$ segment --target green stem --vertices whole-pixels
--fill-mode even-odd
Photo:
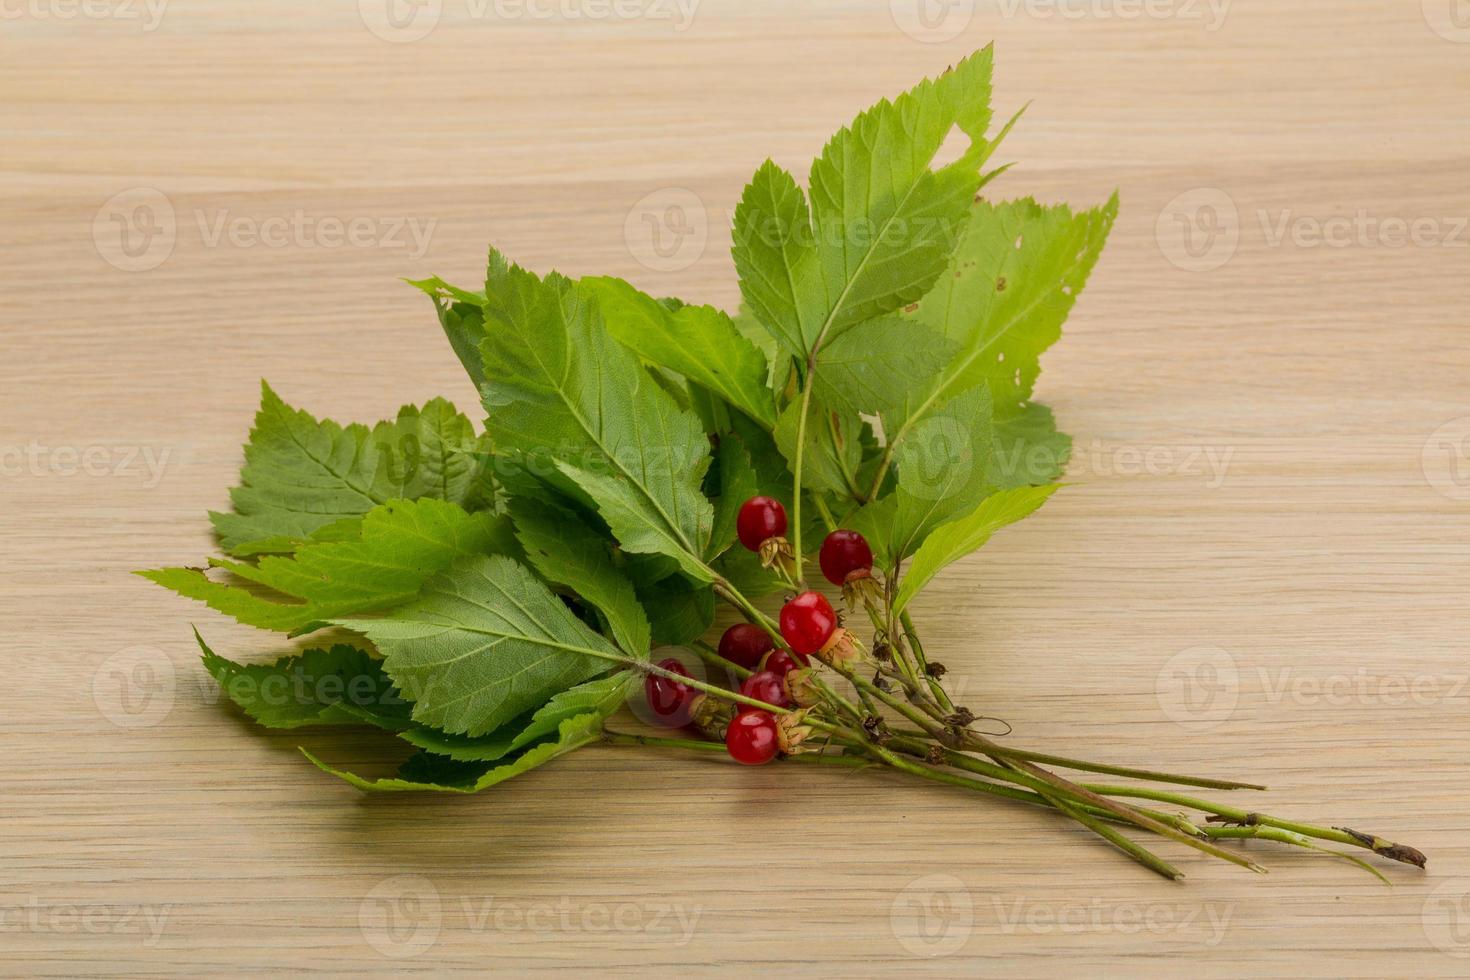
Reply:
[[[777,624],[757,608],[726,579],[716,578],[713,587],[717,595],[740,611],[750,622],[763,628],[776,642],[778,646],[784,647],[786,644]]]
[[[1057,809],[1118,848],[1131,858],[1151,870],[1170,880],[1179,880],[1183,878],[1182,873],[1149,850],[1124,836],[1118,831],[1090,813],[1058,797],[1053,790],[1037,788],[1037,792]],[[1005,768],[1015,771],[1017,767],[1015,763],[1003,762]]]
[[[685,739],[676,739],[619,732],[603,729],[602,739],[606,744],[651,747],[723,754],[727,752],[726,746],[720,742]],[[865,768],[873,765],[871,760],[858,756],[803,753],[787,757],[791,761],[807,764],[829,765],[850,768]]]
[[[1364,848],[1397,861],[1421,867],[1426,865],[1426,857],[1416,849],[1369,834],[1364,834],[1344,828],[1330,828],[1281,819],[1267,814],[1219,804],[1180,794],[1140,787],[1101,786],[1088,785],[1092,791],[1109,796],[1144,799],[1191,808],[1244,827],[1266,826],[1312,838]]]
[[[876,499],[885,479],[892,462],[894,446],[891,442],[885,449],[879,466],[874,479],[864,501],[870,501]]]
[[[1084,794],[1068,789],[1049,785],[1046,781],[1016,768],[989,763],[947,750],[944,754],[946,764],[1002,782],[1017,784],[1036,794],[1046,803],[1059,809],[1065,809],[1062,804],[1090,815],[1106,817],[1117,821],[1137,824],[1136,820],[1109,807],[1099,806]],[[1199,829],[1191,826],[1186,830],[1180,828],[1175,820],[1151,811],[1136,811],[1159,825],[1168,827],[1171,833],[1165,833],[1150,827],[1144,827],[1151,832],[1176,839],[1175,834],[1192,838],[1199,837]],[[918,758],[928,758],[929,743],[919,740],[899,737],[889,743],[900,751]]]
[[[991,742],[987,753],[1009,759],[1051,765],[1074,770],[1180,785],[1223,790],[1245,789],[1263,791],[1268,788],[1263,785],[1230,780],[1224,780],[1091,762],[1070,757],[1011,748]],[[915,644],[915,651],[922,664],[922,655],[912,623],[905,611],[903,626]],[[934,730],[932,724],[919,724],[924,736],[933,738]]]
[[[1028,775],[1054,788],[1067,791],[1087,802],[1110,811],[1142,829],[1157,833],[1210,855],[1259,873],[1265,873],[1267,869],[1249,860],[1197,839],[1127,806],[1117,807],[1115,801],[1028,762],[1018,760],[1012,763],[1018,773]]]
[[[829,685],[818,676],[813,675],[812,680],[813,684],[823,696],[830,705],[842,712],[846,713],[860,725],[866,717],[865,713],[861,711],[847,699],[838,693]],[[856,737],[855,733],[848,733],[843,734],[852,734]]]
[[[1140,778],[1183,782],[1188,785],[1219,783],[1218,788],[1263,788],[1252,784],[1205,780],[1152,771],[1101,766],[1064,757],[1010,750],[972,732],[952,733],[932,719],[846,669],[834,666],[835,670],[856,687],[901,714],[943,745],[952,746],[957,739],[1012,767],[992,766],[953,750],[945,752],[948,764],[1009,782],[1018,782],[1041,794],[1060,794],[1075,808],[1079,805],[1176,841],[1257,872],[1266,871],[1258,865],[1205,842],[1138,809],[1117,803],[1111,796],[1146,799],[1192,807],[1235,822],[1262,824],[1300,835],[1367,848],[1390,858],[1423,867],[1426,859],[1417,850],[1370,835],[1337,828],[1325,828],[1281,820],[1231,807],[1224,807],[1176,794],[1140,788],[1079,785],[1033,764],[1034,760],[1070,768]],[[650,673],[656,673],[727,700],[748,704],[781,715],[790,711],[666,671],[651,664],[626,658],[629,665]],[[779,629],[726,580],[718,579],[715,589],[780,641]],[[855,713],[857,709],[826,687],[827,699]],[[861,741],[861,737],[809,718],[811,724]],[[626,659],[603,654],[604,659]],[[904,629],[913,630],[910,621]]]
[[[1175,821],[1181,830],[1214,839],[1261,839],[1305,848],[1348,861],[1387,882],[1382,873],[1360,859],[1315,844],[1300,834],[1277,828],[1263,826],[1239,827],[1196,827],[1181,818],[1156,811],[1144,810],[1150,816],[1161,821]],[[950,775],[923,765],[893,767],[926,779],[1040,807],[1061,809],[1042,795],[1025,790]],[[617,745],[642,746],[707,753],[724,753],[726,748],[718,742],[639,735],[605,730],[602,737],[605,743]],[[1062,812],[1098,833],[1142,863],[1141,856],[1133,854],[1130,847],[1149,855],[1149,852],[1120,835],[1113,839],[1105,822],[1122,822],[1109,812],[1088,805],[1070,804]],[[854,769],[872,767],[873,761],[860,755],[836,755],[803,753],[789,757],[789,761]],[[1180,877],[1166,862],[1158,861],[1161,866],[1152,869],[1169,877]],[[1099,826],[1091,826],[1084,817],[1090,819]],[[862,749],[854,744],[846,747]]]
[[[1066,757],[1011,748],[986,740],[985,754],[1020,762],[1034,762],[1082,771],[1223,790],[1244,789],[1263,790],[1267,787],[1256,784],[1203,778],[1171,773],[1100,764]],[[933,719],[926,718],[911,706],[883,692],[860,678],[843,674],[860,689],[870,689],[874,696],[918,725],[926,738],[943,738],[943,731]]]
[[[866,692],[861,689],[857,689],[857,693],[859,700],[868,716],[878,718],[882,717],[877,707]]]
[[[1068,757],[1019,749],[988,742],[985,754],[1008,760],[1040,763],[1085,772],[1124,776],[1149,781],[1223,790],[1266,790],[1263,785],[1127,767],[1116,766]],[[932,727],[928,730],[894,729],[895,734],[920,738],[934,738]],[[961,733],[965,736],[973,736],[973,733]]]
[[[908,660],[901,644],[897,642],[890,631],[884,611],[878,609],[867,595],[864,595],[863,604],[874,630],[887,638],[893,666],[892,670],[884,672],[899,682],[912,702],[921,687],[914,665]]]
[[[1268,789],[1264,785],[1191,776],[1166,772],[1108,765],[1038,752],[1002,747],[996,751],[1005,758],[1027,761],[1079,771],[1127,777],[1155,782],[1222,790],[1232,790],[1243,789],[1261,791]]]
[[[1080,793],[1058,787],[1054,787],[1026,772],[967,756],[952,750],[943,750],[943,758],[947,765],[996,780],[1021,785],[1044,796],[1058,790],[1071,802],[1087,805],[1104,812],[1113,813],[1110,809],[1099,806]],[[930,744],[924,741],[903,737],[896,737],[889,742],[895,749],[918,758],[928,758]]]
[[[863,748],[892,768],[938,782],[1005,798],[1047,806],[1052,806],[1045,798],[1038,794],[982,781],[905,759],[883,747],[869,744]]]
[[[691,645],[698,656],[712,665],[722,667],[741,679],[745,679],[752,675],[752,671],[719,655],[718,651],[703,640],[695,640]]]
[[[639,672],[667,678],[687,687],[695,689],[720,699],[750,706],[768,711],[775,715],[782,715],[790,713],[790,709],[779,707],[709,683],[661,667],[646,661],[637,661],[629,658],[628,665]]]
[[[1049,789],[1062,791],[1069,799],[1099,807],[1142,829],[1173,839],[1201,851],[1259,873],[1265,873],[1265,869],[1253,862],[1204,842],[1153,819],[1131,807],[1123,806],[1087,787],[1079,785],[1024,760],[1012,760],[1014,767],[1009,770],[992,765],[985,774],[996,778],[1019,782],[1039,791]],[[983,737],[967,734],[965,740],[976,745],[989,756],[992,748],[1003,754],[1003,749]],[[945,758],[966,760],[965,769],[986,764],[951,751]],[[946,733],[935,732],[935,737],[943,740]],[[928,730],[930,726],[921,722],[920,727]],[[997,771],[1015,775],[996,775]]]
[[[804,583],[804,553],[802,549],[802,522],[801,518],[803,461],[805,449],[806,431],[812,391],[814,386],[812,374],[815,364],[814,358],[809,360],[803,388],[797,431],[797,442],[794,455],[793,498],[793,518],[791,524],[794,559],[796,564],[796,577],[798,584]]]
[[[1046,797],[1037,792],[999,783],[987,783],[968,777],[961,777],[967,788],[976,789],[983,787],[984,792],[1033,805],[1054,809],[1056,805]],[[1141,812],[1163,823],[1168,823],[1193,836],[1206,837],[1210,831],[1218,828],[1203,828],[1196,826],[1180,816],[1149,809],[1139,808]],[[1119,823],[1127,823],[1110,811],[1090,804],[1073,802],[1072,807],[1093,816]],[[870,751],[871,743],[849,739],[839,740],[838,744],[855,751]],[[985,771],[1008,783],[1017,781],[1014,776],[996,767],[990,766]],[[922,759],[928,754],[911,752],[911,746],[903,745],[902,751]],[[817,727],[834,732],[841,731],[833,727],[818,724]],[[952,778],[944,782],[955,783]]]
[[[1113,845],[1134,860],[1158,874],[1170,880],[1181,880],[1184,876],[1182,872],[1141,845],[1131,840],[1101,819],[1071,804],[1055,799],[1049,794],[1041,794],[1057,809]]]
[[[940,737],[943,731],[934,721],[910,705],[900,700],[873,684],[860,677],[844,667],[834,665],[833,669],[860,690],[866,691],[872,697],[896,711],[925,731],[932,737]]]
[[[1255,827],[1217,827],[1205,828],[1205,832],[1213,839],[1260,839],[1280,842],[1326,854],[1351,863],[1373,875],[1385,884],[1392,884],[1384,874],[1367,862],[1353,855],[1344,853],[1316,844],[1299,834],[1275,828],[1257,826]]]
[[[778,626],[756,608],[741,592],[725,579],[718,579],[715,584],[716,593],[740,610],[751,622],[764,628],[776,643],[779,648],[787,645],[781,635]],[[818,678],[813,678],[828,704],[841,710],[845,710],[861,723],[863,716],[856,707],[839,695]]]
[[[1124,837],[1092,816],[1045,793],[1039,793],[1034,797],[1054,807],[1062,813],[1103,837],[1130,857],[1164,877],[1175,880],[1183,877],[1182,873],[1146,849]],[[871,751],[893,768],[933,781],[964,788],[1031,802],[1031,794],[999,791],[1003,788],[919,763],[909,761],[880,746],[870,746]]]
[[[900,614],[900,620],[906,637],[912,649],[916,665],[929,684],[932,693],[939,704],[946,712],[953,712],[954,706],[943,686],[938,679],[929,674],[929,666],[921,643],[909,612],[906,608]]]
[[[839,526],[834,519],[829,507],[821,496],[814,494],[813,501],[829,531],[836,530]]]

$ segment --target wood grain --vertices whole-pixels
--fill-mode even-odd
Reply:
[[[473,17],[463,0],[447,0],[433,33],[407,44],[378,39],[351,2],[172,0],[158,24],[40,1],[0,6],[0,448],[0,548],[7,574],[0,601],[10,671],[0,736],[0,970],[12,976],[441,973],[464,971],[698,975],[765,969],[812,975],[1464,976],[1470,967],[1470,851],[1464,840],[1470,566],[1469,218],[1470,44],[1437,0],[1235,0],[1216,24],[1210,3],[1086,3],[964,2],[911,37],[904,1],[703,0],[691,21],[516,15]],[[626,275],[652,291],[730,305],[737,297],[723,229],[744,180],[767,155],[797,170],[855,110],[995,39],[1001,113],[1035,100],[1003,154],[1020,162],[996,192],[1089,204],[1120,187],[1124,213],[1064,342],[1046,358],[1042,394],[1078,441],[1071,489],[938,582],[914,612],[970,702],[1014,724],[1020,745],[1224,775],[1264,776],[1273,790],[1249,805],[1393,835],[1429,852],[1429,874],[1390,868],[1391,889],[1339,862],[1249,845],[1274,871],[1266,879],[1162,847],[1191,877],[1169,886],[1050,816],[876,774],[759,770],[613,748],[585,751],[476,799],[363,798],[303,762],[299,742],[345,764],[367,757],[339,734],[260,735],[217,704],[197,664],[189,623],[231,654],[268,656],[273,642],[127,575],[132,568],[196,561],[212,549],[204,509],[224,505],[262,378],[316,413],[365,421],[438,393],[474,401],[424,302],[396,278],[432,273],[473,282],[489,240],[532,267]],[[162,193],[175,218],[176,242],[155,269],[127,272],[106,201],[141,187]],[[706,247],[659,260],[646,235],[678,188]],[[280,247],[212,234],[301,216]],[[370,229],[365,244],[330,247],[330,221]],[[1314,246],[1313,222],[1351,218],[1345,237]],[[1234,209],[1239,240],[1205,237],[1209,219]],[[1395,221],[1420,222],[1418,244],[1385,244]],[[405,229],[433,227],[420,250]]]

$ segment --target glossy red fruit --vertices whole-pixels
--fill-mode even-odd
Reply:
[[[804,656],[791,654],[784,650],[775,650],[766,657],[761,665],[761,670],[773,672],[783,677],[792,670],[799,669],[809,664],[809,660]]]
[[[776,721],[772,713],[762,710],[754,710],[737,715],[729,726],[726,737],[727,751],[736,761],[746,765],[760,765],[768,762],[775,757],[779,748],[779,741]]]
[[[781,708],[791,707],[791,701],[784,682],[784,675],[770,670],[763,670],[751,675],[741,685],[739,694]],[[762,710],[749,705],[737,704],[738,714],[758,710]]]
[[[747,623],[739,623],[726,630],[719,641],[718,652],[721,657],[747,669],[755,669],[762,656],[774,647],[774,640],[767,631],[753,624]]]
[[[859,532],[839,529],[831,532],[825,539],[820,550],[819,561],[824,577],[834,585],[844,585],[851,577],[871,574],[873,562],[872,551],[866,539]]]
[[[784,536],[788,526],[785,508],[779,501],[769,497],[759,496],[748,499],[742,506],[737,517],[737,534],[742,545],[750,551],[757,552],[763,543],[770,538]]]
[[[797,596],[785,604],[780,612],[779,623],[782,636],[793,651],[799,654],[807,655],[818,652],[832,635],[838,623],[836,614],[825,596],[812,590]]]
[[[644,680],[646,700],[658,723],[673,728],[681,727],[689,723],[691,705],[696,693],[694,689],[667,677],[650,674]],[[669,658],[658,663],[659,667],[686,677],[691,677],[690,673],[677,659]]]

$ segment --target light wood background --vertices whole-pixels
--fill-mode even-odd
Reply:
[[[1470,456],[1469,20],[1438,0],[1197,0],[1052,4],[1010,0],[932,7],[927,29],[905,1],[703,0],[690,20],[552,17],[449,0],[428,37],[374,36],[353,0],[172,0],[156,24],[145,7],[41,0],[0,6],[0,548],[6,681],[0,721],[0,970],[11,975],[165,975],[488,971],[986,975],[1465,976],[1470,966],[1470,846],[1466,846]],[[1013,723],[1018,745],[1270,782],[1247,806],[1388,834],[1429,852],[1430,872],[1388,866],[1392,888],[1331,859],[1250,846],[1274,870],[1264,878],[1161,845],[1191,876],[1169,885],[1049,815],[876,774],[739,769],[716,761],[593,748],[476,798],[363,798],[297,756],[298,743],[348,765],[374,755],[343,734],[262,735],[216,702],[197,662],[190,622],[229,655],[266,658],[278,645],[127,574],[137,567],[196,562],[212,550],[204,510],[225,504],[263,375],[289,400],[338,419],[372,420],[441,392],[472,408],[473,396],[422,298],[396,279],[433,273],[473,284],[491,240],[531,268],[626,275],[649,290],[732,306],[737,297],[723,229],[745,179],[768,154],[797,172],[851,114],[994,38],[1000,113],[1035,101],[1002,155],[1020,162],[995,192],[1090,204],[1121,187],[1124,208],[1110,247],[1045,371],[1040,393],[1078,440],[1073,488],[937,583],[915,613],[970,703]],[[113,219],[148,202],[175,236],[129,260]],[[692,198],[685,251],[659,259],[644,219]],[[280,247],[213,231],[296,217]],[[334,222],[366,222],[367,243],[329,247]],[[1336,245],[1313,244],[1313,222],[1353,218]],[[1394,248],[1395,221],[1418,222],[1419,242]],[[406,230],[433,227],[423,250]]]

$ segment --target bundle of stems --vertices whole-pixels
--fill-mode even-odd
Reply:
[[[812,682],[818,701],[807,708],[780,707],[646,663],[639,670],[683,684],[732,706],[762,709],[812,734],[784,757],[790,763],[888,770],[984,795],[1050,809],[1074,821],[1149,870],[1174,881],[1185,875],[1175,866],[1123,832],[1142,831],[1260,874],[1268,869],[1216,842],[1239,839],[1265,840],[1322,853],[1347,861],[1388,882],[1379,870],[1357,856],[1326,844],[1363,849],[1390,860],[1425,868],[1426,858],[1418,849],[1344,827],[1320,826],[1160,788],[1159,784],[1223,791],[1263,791],[1263,785],[1101,763],[1016,748],[973,730],[981,715],[954,703],[944,684],[944,668],[929,661],[908,610],[894,615],[895,578],[848,598],[864,608],[875,630],[871,651],[854,660],[823,656]],[[703,738],[674,738],[607,730],[606,743],[723,753],[722,732],[708,730]],[[716,594],[782,644],[778,626],[728,581],[716,582]],[[752,672],[720,656],[715,649],[701,642],[693,647],[701,659],[741,680]],[[772,566],[792,592],[804,588],[801,559]],[[1057,773],[1055,769],[1136,780],[1149,785],[1079,782]],[[1131,799],[1174,809],[1134,804]]]

